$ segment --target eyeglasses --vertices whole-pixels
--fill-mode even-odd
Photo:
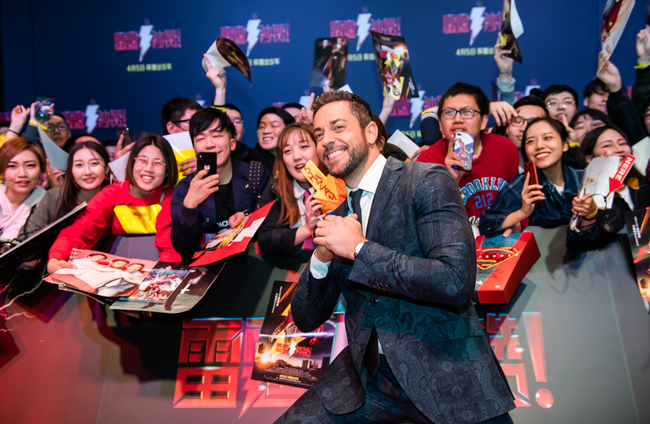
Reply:
[[[67,125],[61,125],[57,126],[47,126],[45,129],[45,131],[50,132],[55,131],[53,130],[57,129],[60,131],[66,130],[68,128]]]
[[[444,109],[441,114],[442,118],[447,120],[452,119],[456,116],[457,113],[460,113],[460,116],[464,119],[470,119],[479,111],[471,109],[464,108],[460,110],[452,109]]]
[[[140,167],[145,167],[152,163],[154,170],[162,170],[165,166],[165,162],[160,158],[149,158],[146,156],[137,156],[134,160],[134,164]]]
[[[511,125],[515,127],[520,127],[526,124],[526,125],[531,121],[537,118],[525,118],[518,116],[517,117],[513,117],[511,121]]]
[[[241,119],[236,119],[238,118],[234,119],[233,118],[232,122],[234,125],[238,125],[242,123],[244,121]]]
[[[184,119],[186,120],[182,120],[170,121],[180,127],[180,124],[186,123],[189,124],[190,120],[191,119]]]
[[[570,105],[574,104],[575,100],[572,98],[566,98],[561,101],[552,100],[547,102],[546,105],[548,109],[565,109]]]

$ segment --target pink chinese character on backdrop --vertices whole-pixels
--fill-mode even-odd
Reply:
[[[181,30],[179,29],[164,30],[164,43],[166,48],[181,48]]]
[[[259,39],[260,43],[271,43],[273,40],[273,29],[271,25],[262,25],[259,27],[260,31]]]
[[[468,33],[469,31],[470,22],[469,15],[467,14],[460,14],[456,15],[456,22],[457,32],[460,33]]]
[[[100,128],[109,128],[110,126],[110,112],[108,111],[104,111],[100,110],[96,113],[98,113],[97,127]]]
[[[114,33],[114,44],[115,50],[138,50],[140,40],[138,32],[130,31],[132,32],[120,32]]]
[[[489,32],[496,32],[500,30],[502,19],[502,12],[493,12],[484,14],[485,19],[484,24],[484,31]]]
[[[152,36],[151,47],[154,49],[161,49],[165,47],[164,32],[165,31],[154,31],[152,32]]]
[[[273,24],[272,29],[273,27],[273,42],[289,42],[289,23],[285,24]]]
[[[115,110],[110,110],[110,120],[112,128],[123,128],[127,127],[126,114],[126,109],[119,109]]]
[[[114,50],[119,51],[121,51],[126,50],[127,46],[126,40],[125,33],[121,32],[118,32],[114,33]]]
[[[409,116],[410,114],[409,109],[410,111],[410,105],[408,99],[400,99],[395,102],[395,105],[393,110],[391,114],[391,116]]]
[[[398,18],[385,18],[384,21],[384,26],[385,34],[401,36],[401,18],[397,17]]]
[[[127,39],[127,50],[139,50],[140,38],[138,33],[134,31],[130,32],[126,32]]]
[[[442,23],[443,30],[443,34],[454,34],[458,32],[456,26],[456,15],[451,14],[447,14],[442,16],[443,20],[443,25]]]
[[[350,39],[355,39],[357,34],[356,22],[352,20],[347,20],[343,21],[330,21],[330,37],[346,37]]]
[[[61,112],[65,117],[69,127],[69,129],[73,130],[80,129],[85,129],[85,124],[86,118],[84,112],[80,111],[73,111],[69,112]]]
[[[227,27],[221,27],[221,31],[220,36],[224,38],[228,38],[237,44],[246,44],[246,40],[247,34],[245,26],[229,26]]]

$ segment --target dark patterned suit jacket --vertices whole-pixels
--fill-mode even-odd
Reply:
[[[476,264],[475,243],[457,185],[444,166],[420,163],[404,163],[389,158],[372,202],[366,235],[367,240],[355,262],[335,257],[325,278],[317,279],[305,268],[292,301],[293,322],[303,331],[312,331],[331,315],[341,292],[347,301],[345,317],[349,345],[335,360],[313,388],[331,413],[344,414],[356,410],[364,403],[367,372],[363,359],[373,325],[392,371],[411,400],[433,422],[479,422],[505,413],[514,408],[513,398],[506,380],[478,320],[471,298],[474,289]],[[334,213],[343,216],[347,214],[347,203],[343,203]]]

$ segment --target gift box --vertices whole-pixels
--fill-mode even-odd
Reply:
[[[492,237],[480,236],[476,237],[477,268],[474,301],[481,304],[507,304],[522,280],[541,255],[534,236],[531,232],[510,234],[507,238],[500,235]]]

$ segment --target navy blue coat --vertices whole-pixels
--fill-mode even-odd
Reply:
[[[193,209],[186,208],[183,203],[191,182],[196,174],[190,174],[179,182],[174,191],[171,202],[171,213],[172,217],[171,230],[171,239],[174,249],[185,259],[189,258],[199,247],[204,233],[212,234],[219,231],[217,220],[214,196],[210,196]],[[249,188],[249,164],[232,159],[232,188],[235,211],[240,212],[246,211],[250,213],[257,203],[261,206],[267,203],[264,199],[259,199],[269,179],[269,175],[265,168],[261,166],[260,187],[255,195]]]

